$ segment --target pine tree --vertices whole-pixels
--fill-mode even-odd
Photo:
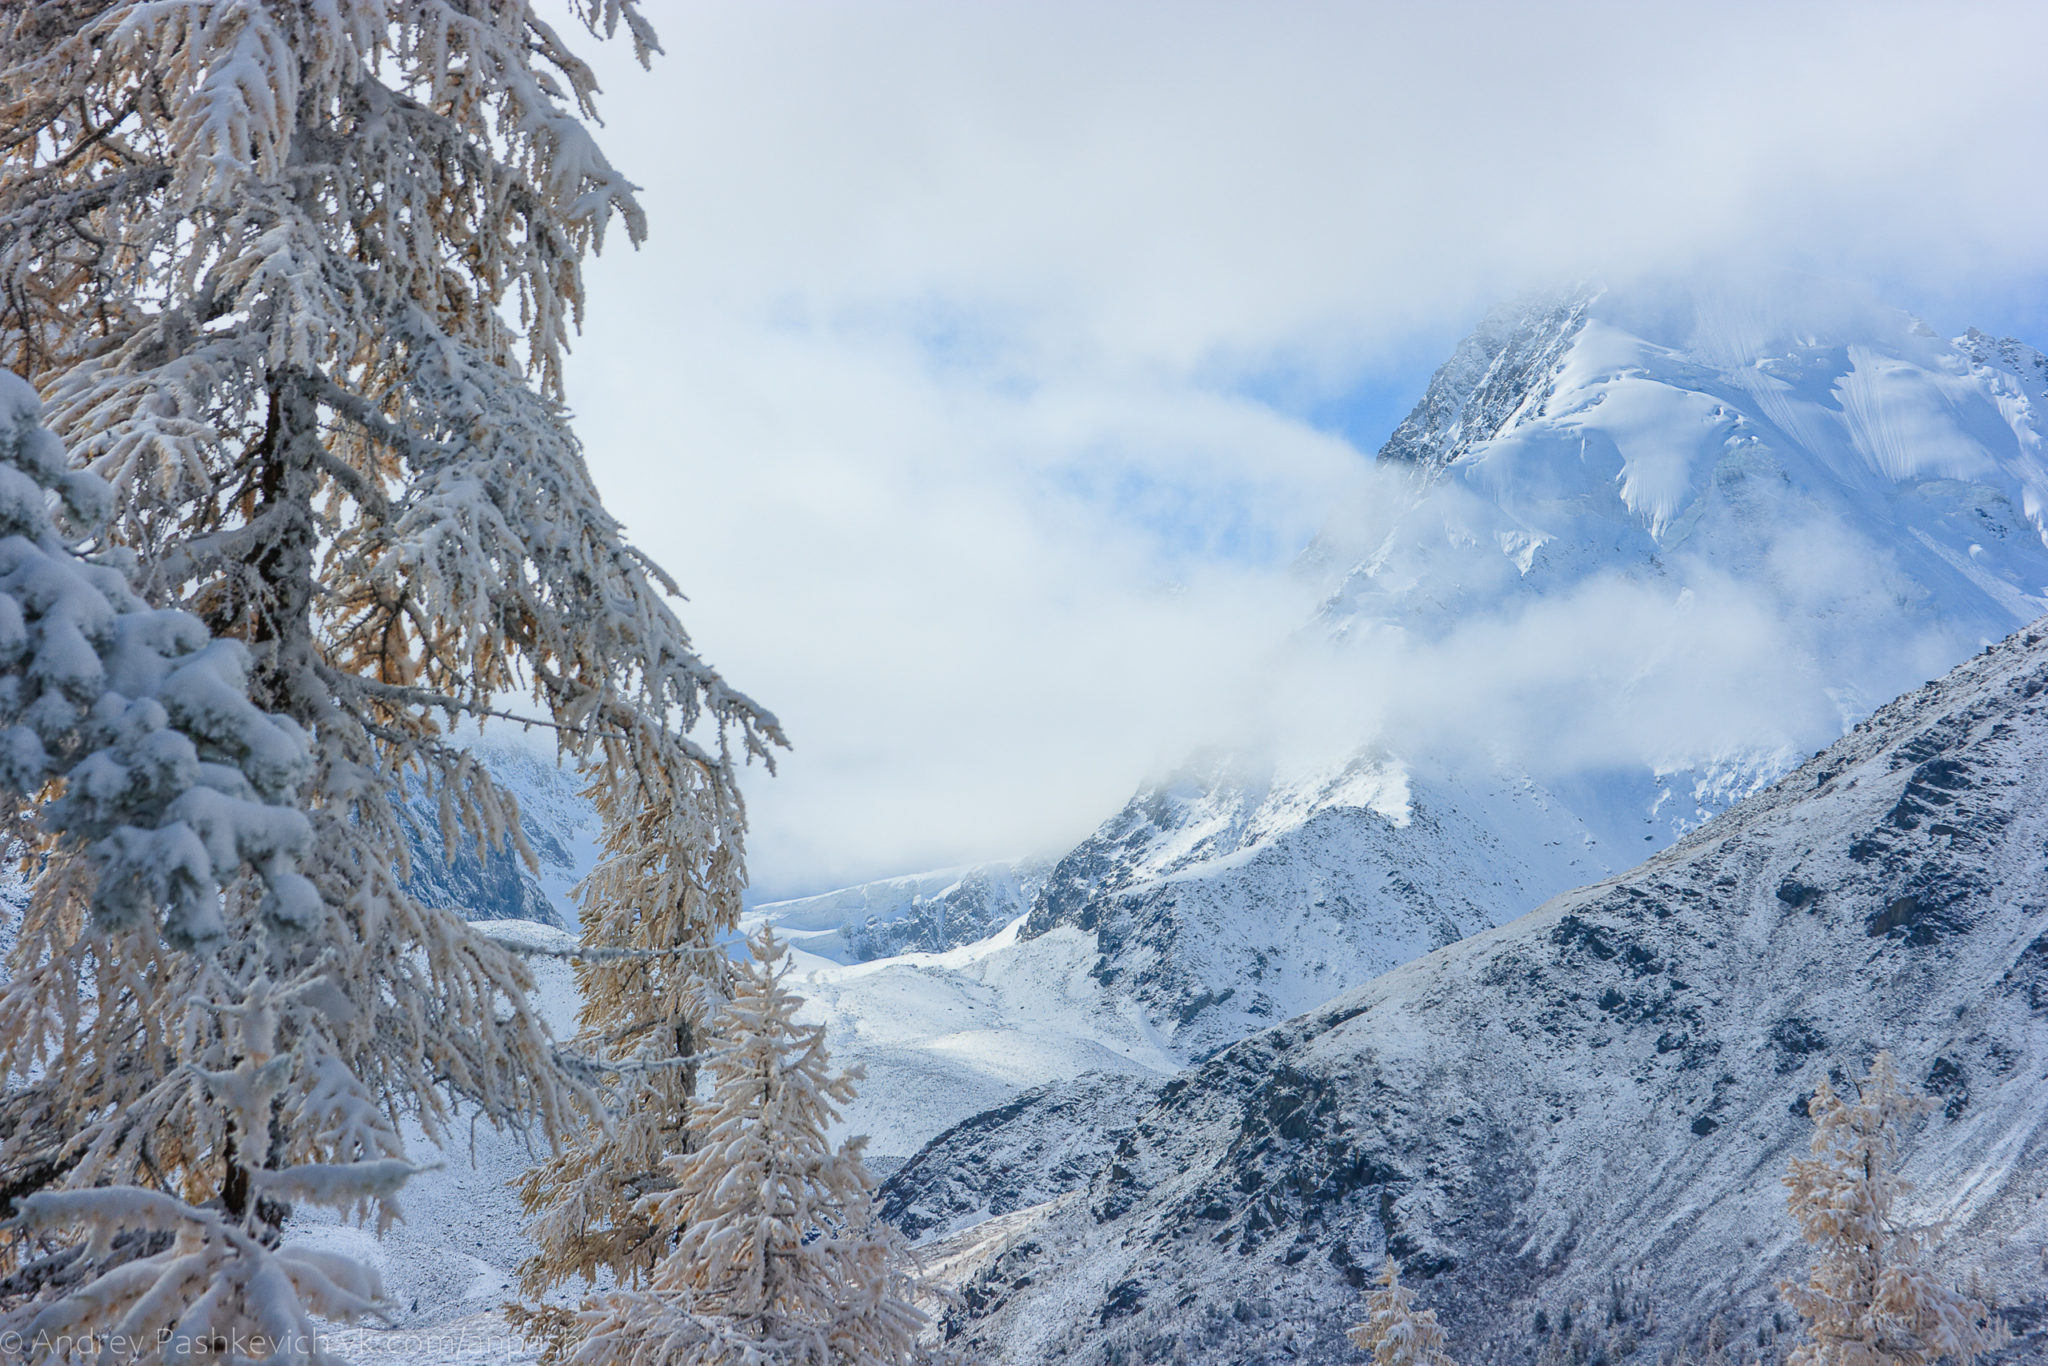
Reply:
[[[1812,1341],[1795,1349],[1791,1366],[1927,1366],[1942,1360],[1966,1364],[2005,1341],[2005,1331],[1982,1303],[1958,1292],[1930,1266],[1936,1231],[1903,1222],[1897,1202],[1912,1186],[1896,1174],[1904,1127],[1932,1108],[1931,1101],[1898,1076],[1890,1053],[1879,1052],[1853,1100],[1845,1099],[1823,1078],[1808,1108],[1817,1125],[1809,1158],[1795,1158],[1785,1179],[1789,1208],[1805,1242],[1815,1249],[1815,1262],[1805,1283],[1781,1282],[1780,1293],[1806,1320]]]
[[[694,1111],[695,1147],[668,1159],[672,1188],[641,1198],[639,1214],[651,1228],[672,1232],[673,1241],[641,1289],[615,1291],[586,1305],[578,1319],[584,1337],[569,1359],[582,1366],[887,1366],[910,1361],[925,1317],[910,1301],[916,1286],[900,1268],[899,1238],[875,1216],[873,1183],[861,1160],[864,1138],[832,1146],[827,1131],[853,1096],[859,1074],[831,1071],[822,1027],[795,1023],[802,1002],[784,983],[789,970],[784,947],[766,930],[750,942],[754,961],[738,965],[736,986],[717,1019],[720,1043],[707,1054],[712,1095]]]
[[[44,395],[50,427],[112,492],[102,541],[129,553],[138,595],[244,647],[248,700],[302,734],[307,759],[290,801],[308,831],[295,872],[251,861],[219,896],[217,936],[198,896],[150,936],[119,933],[118,897],[82,912],[92,862],[52,846],[0,1008],[29,1032],[0,1038],[7,1071],[47,1077],[34,1120],[0,1131],[0,1188],[31,1200],[40,1189],[128,1184],[243,1213],[256,1247],[274,1246],[289,1186],[281,1172],[397,1158],[396,1118],[412,1112],[438,1139],[457,1106],[556,1136],[577,1130],[595,1097],[525,1003],[531,979],[520,962],[406,892],[403,798],[408,779],[435,795],[445,838],[521,848],[514,805],[450,736],[520,701],[592,780],[607,856],[584,890],[585,930],[618,981],[659,985],[617,1042],[646,1073],[679,1077],[694,1040],[675,1012],[717,978],[715,935],[735,922],[743,869],[735,764],[783,743],[775,722],[699,659],[664,598],[675,587],[605,513],[559,403],[563,353],[582,306],[581,262],[614,218],[638,241],[641,210],[589,135],[595,79],[524,0],[29,0],[0,9],[0,353]],[[86,1263],[165,1235],[137,1206],[43,1202],[35,1248],[16,1238],[3,1254],[28,1266],[67,1210],[92,1228]],[[655,42],[632,0],[568,0],[568,11],[600,38],[625,28],[644,61]],[[210,945],[221,976],[200,1018],[187,1013],[185,939]],[[130,1106],[204,1074],[226,1119],[210,1128],[190,1108]],[[56,1282],[10,1277],[0,1297],[58,1294]],[[213,1293],[202,1276],[164,1293],[197,1305]],[[79,1309],[104,1328],[112,1307]]]
[[[1397,1266],[1390,1255],[1371,1290],[1366,1295],[1367,1320],[1349,1330],[1348,1337],[1360,1348],[1370,1353],[1375,1366],[1455,1366],[1443,1350],[1445,1337],[1433,1310],[1418,1310],[1413,1306],[1414,1293],[1399,1283]]]

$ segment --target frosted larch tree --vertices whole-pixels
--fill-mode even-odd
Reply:
[[[314,1345],[308,1310],[344,1320],[372,1311],[380,1295],[375,1278],[342,1258],[275,1246],[272,1209],[293,1198],[390,1217],[394,1190],[413,1172],[388,1118],[335,1055],[329,1034],[279,1028],[295,1006],[332,995],[319,965],[283,981],[270,976],[272,943],[294,941],[322,920],[318,889],[300,873],[313,835],[296,790],[311,768],[305,731],[249,701],[247,649],[215,638],[189,613],[148,607],[130,587],[122,556],[85,550],[113,502],[101,479],[70,468],[24,381],[0,371],[0,813],[11,846],[35,851],[40,864],[0,1008],[0,1050],[8,1069],[0,1126],[10,1163],[0,1197],[12,1222],[0,1331],[29,1360],[113,1359],[156,1360]],[[205,1157],[238,1147],[269,1158],[231,1186]]]
[[[544,1362],[560,1362],[580,1333],[574,1314],[541,1298],[572,1280],[639,1286],[673,1246],[674,1229],[651,1218],[648,1197],[672,1187],[671,1160],[689,1149],[689,1117],[709,1018],[726,991],[726,963],[711,934],[736,922],[739,850],[735,836],[713,850],[714,861],[699,866],[649,853],[682,847],[694,823],[708,819],[682,797],[737,802],[726,788],[680,793],[664,782],[650,786],[631,817],[608,822],[602,857],[585,884],[581,923],[585,952],[575,968],[581,994],[578,1045],[605,1070],[607,1117],[525,1175],[519,1188],[536,1251],[519,1268],[528,1303],[509,1306],[509,1317],[544,1347]]]
[[[1352,1342],[1370,1354],[1375,1366],[1455,1366],[1444,1352],[1445,1335],[1437,1321],[1435,1311],[1415,1308],[1413,1291],[1399,1283],[1397,1266],[1390,1255],[1365,1298],[1367,1318],[1347,1332]]]
[[[822,1027],[795,1022],[802,1001],[784,983],[789,968],[784,947],[766,930],[750,941],[753,960],[737,965],[735,988],[714,1021],[718,1042],[706,1055],[712,1094],[693,1110],[693,1150],[667,1159],[673,1185],[641,1199],[637,1213],[650,1227],[666,1231],[671,1242],[641,1288],[615,1291],[586,1304],[578,1317],[581,1340],[569,1356],[579,1366],[897,1366],[912,1360],[925,1316],[911,1303],[916,1287],[902,1268],[900,1239],[875,1216],[873,1183],[861,1160],[864,1138],[833,1145],[827,1131],[853,1096],[859,1074],[831,1070]]]
[[[1930,1100],[1899,1077],[1890,1053],[1879,1052],[1852,1099],[1843,1097],[1823,1078],[1808,1108],[1817,1125],[1809,1158],[1794,1158],[1785,1179],[1789,1208],[1805,1242],[1814,1249],[1814,1263],[1805,1283],[1782,1282],[1779,1293],[1804,1317],[1811,1341],[1794,1350],[1790,1366],[1929,1366],[1941,1360],[1963,1366],[2006,1341],[2005,1330],[1984,1304],[1955,1290],[1931,1263],[1937,1231],[1904,1222],[1897,1202],[1912,1186],[1897,1174],[1904,1128],[1932,1108]]]
[[[86,865],[53,849],[6,988],[8,1018],[42,1020],[0,1060],[17,1077],[42,1076],[34,1122],[0,1127],[0,1188],[16,1197],[125,1183],[246,1214],[254,1246],[273,1247],[292,1187],[279,1172],[398,1157],[395,1118],[411,1112],[438,1138],[456,1106],[555,1135],[578,1131],[594,1080],[686,1076],[689,1009],[716,973],[715,934],[734,923],[743,878],[735,765],[782,743],[776,723],[701,661],[667,603],[675,585],[631,546],[601,504],[559,403],[562,354],[582,307],[581,262],[615,218],[638,240],[641,210],[589,134],[595,79],[551,24],[519,0],[28,0],[0,8],[0,354],[42,394],[51,428],[113,492],[101,543],[129,554],[143,601],[188,610],[210,634],[243,642],[249,700],[299,729],[308,760],[291,802],[309,832],[298,869],[313,895],[280,897],[254,863],[220,895],[222,987],[191,996],[171,955],[204,915],[168,918],[148,951],[58,894]],[[532,981],[519,961],[405,892],[404,783],[433,793],[445,838],[521,848],[513,803],[449,736],[512,705],[554,729],[565,758],[586,772],[604,822],[605,861],[582,892],[586,938],[618,954],[606,980],[647,986],[614,1044],[640,1073],[569,1068],[525,1000]],[[154,1246],[165,1234],[155,1213],[75,1202],[37,1205],[36,1247],[15,1236],[5,1254],[29,1266],[76,1216],[80,1265]],[[175,1108],[129,1108],[197,1067],[241,1097],[211,1129]],[[655,41],[631,0],[565,0],[563,10],[600,38],[625,29],[644,61]],[[69,1294],[58,1282],[14,1276],[8,1296]],[[197,1305],[214,1292],[196,1275],[162,1294]],[[112,1303],[77,1301],[80,1323],[116,1323]]]

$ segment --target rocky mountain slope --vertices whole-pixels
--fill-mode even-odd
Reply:
[[[458,909],[469,920],[528,920],[564,928],[575,924],[576,913],[571,891],[595,860],[598,823],[594,809],[582,798],[577,776],[558,767],[544,750],[523,745],[511,735],[480,740],[474,750],[498,782],[518,800],[521,831],[535,860],[532,868],[509,847],[479,854],[473,841],[459,841],[452,858],[443,837],[438,806],[423,793],[415,790],[405,804],[410,864],[409,891],[426,904]]]
[[[952,1126],[891,1176],[884,1189],[881,1214],[914,1240],[926,1241],[975,1227],[991,1219],[1030,1209],[1085,1184],[1113,1155],[1164,1084],[1163,1078],[1116,1072],[1090,1072],[1074,1078],[1055,1080]]]
[[[1781,1360],[1793,1322],[1771,1291],[1801,1258],[1777,1178],[1812,1133],[1803,1105],[1819,1078],[1859,1076],[1873,1052],[1889,1048],[1943,1103],[1909,1145],[1914,1215],[1951,1230],[1942,1255],[1959,1276],[1974,1268],[2023,1336],[2012,1359],[2038,1359],[2048,1236],[2048,621],[1886,707],[1769,788],[1635,868],[1560,897],[1514,922],[1433,952],[1296,1020],[1253,1036],[1161,1086],[1087,1180],[1004,1222],[951,1325],[972,1359],[1009,1362],[1339,1363],[1357,1359],[1343,1338],[1364,1272],[1389,1252],[1446,1322],[1460,1361],[1534,1361],[1551,1336],[1578,1337],[1578,1360],[1653,1360],[1682,1341],[1732,1343],[1742,1361]],[[1030,1129],[1043,1104],[949,1135],[895,1179],[891,1206],[941,1228],[945,1212],[1058,1191],[1073,1161]],[[998,1182],[974,1157],[1009,1152]]]

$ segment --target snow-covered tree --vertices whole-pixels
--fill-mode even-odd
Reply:
[[[616,1291],[588,1303],[578,1317],[582,1340],[569,1357],[580,1366],[891,1366],[911,1361],[925,1316],[911,1303],[916,1287],[902,1268],[900,1238],[875,1216],[873,1183],[861,1160],[864,1138],[833,1146],[827,1132],[854,1094],[858,1074],[831,1070],[822,1027],[795,1022],[802,1001],[784,984],[789,968],[784,947],[765,930],[750,942],[754,961],[738,965],[736,986],[715,1020],[720,1043],[706,1054],[712,1094],[693,1111],[697,1142],[690,1152],[667,1159],[673,1186],[640,1200],[640,1217],[672,1239],[642,1288]]]
[[[649,857],[647,851],[680,846],[689,825],[707,818],[680,798],[715,799],[724,795],[709,788],[681,795],[662,788],[649,793],[632,820],[610,822],[602,859],[585,884],[581,934],[586,948],[575,969],[582,998],[577,1045],[606,1069],[608,1118],[526,1174],[519,1189],[536,1252],[521,1265],[521,1284],[531,1303],[511,1306],[511,1318],[546,1347],[545,1361],[559,1362],[580,1333],[574,1314],[539,1301],[572,1279],[639,1286],[672,1247],[673,1229],[653,1219],[647,1197],[672,1187],[672,1160],[688,1150],[698,1054],[707,1036],[707,1021],[726,991],[727,964],[706,930],[731,923],[737,899],[716,889],[738,884],[737,844],[729,841],[714,852],[734,865],[698,867]]]
[[[782,743],[776,723],[699,659],[667,602],[673,583],[630,546],[601,504],[559,403],[562,354],[582,307],[581,263],[615,217],[638,239],[641,210],[589,134],[595,78],[543,16],[521,0],[28,0],[0,8],[0,353],[44,396],[51,428],[112,491],[103,542],[130,553],[141,598],[244,646],[248,699],[299,728],[307,748],[292,803],[307,830],[296,877],[254,861],[220,900],[219,990],[186,991],[182,938],[210,943],[203,910],[165,918],[155,944],[107,933],[114,920],[56,908],[21,937],[7,1009],[42,1032],[7,1061],[49,1078],[38,1119],[0,1135],[0,1188],[24,1197],[47,1186],[133,1182],[258,1212],[265,1247],[281,1207],[258,1197],[290,1166],[394,1154],[391,1119],[410,1110],[437,1136],[457,1105],[559,1135],[576,1130],[588,1092],[525,1002],[531,979],[519,961],[405,892],[404,784],[433,793],[445,837],[522,847],[512,802],[450,737],[456,727],[517,710],[554,728],[566,758],[587,773],[605,824],[605,861],[583,890],[586,938],[618,955],[591,969],[600,1001],[620,982],[611,1049],[634,1057],[613,1080],[661,1076],[679,1126],[695,1007],[744,882],[734,764]],[[247,1064],[270,1086],[270,1128],[121,1124],[93,1148],[115,1107],[202,1071],[225,1076]],[[563,9],[598,37],[625,28],[644,61],[655,41],[632,0],[566,0]],[[143,1215],[91,1245],[162,1236]],[[187,1000],[209,1001],[206,1027],[189,1023]]]
[[[1983,1303],[1956,1290],[1931,1264],[1937,1230],[1904,1222],[1897,1203],[1912,1187],[1897,1174],[1904,1128],[1932,1108],[1930,1100],[1899,1077],[1890,1053],[1879,1052],[1853,1098],[1844,1098],[1823,1078],[1808,1108],[1817,1125],[1809,1158],[1794,1158],[1785,1179],[1789,1208],[1816,1260],[1805,1283],[1782,1282],[1779,1293],[1804,1317],[1812,1340],[1793,1351],[1791,1366],[1932,1366],[1937,1360],[1965,1364],[2006,1341],[2005,1330]]]
[[[1397,1265],[1390,1255],[1365,1298],[1367,1318],[1347,1332],[1352,1342],[1370,1354],[1375,1366],[1454,1366],[1444,1351],[1445,1336],[1433,1310],[1418,1310],[1414,1305],[1414,1292],[1399,1283]]]
[[[323,970],[273,981],[271,944],[299,939],[322,921],[319,892],[299,871],[313,833],[296,797],[311,764],[304,731],[249,701],[247,651],[182,611],[149,608],[130,587],[122,556],[84,550],[112,503],[101,479],[70,468],[24,381],[0,371],[0,812],[9,842],[41,863],[0,1003],[0,1054],[8,1089],[0,1108],[5,1213],[13,1219],[0,1319],[33,1360],[85,1358],[92,1335],[115,1335],[111,1355],[144,1361],[216,1351],[215,1342],[310,1342],[307,1310],[348,1318],[375,1308],[375,1278],[339,1259],[275,1246],[273,1208],[291,1198],[391,1215],[391,1196],[412,1171],[387,1119],[337,1058],[328,1032],[280,1025],[334,994]]]

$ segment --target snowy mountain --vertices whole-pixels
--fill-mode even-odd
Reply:
[[[2034,350],[1974,333],[1946,342],[1908,316],[1802,283],[1770,293],[1709,287],[1584,290],[1495,310],[1455,352],[1378,457],[1389,478],[1372,506],[1344,511],[1302,561],[1326,587],[1322,609],[1298,640],[1307,734],[1255,735],[1153,783],[1064,856],[912,875],[753,908],[805,953],[813,1015],[832,1024],[835,1051],[871,1072],[852,1126],[874,1132],[876,1154],[906,1156],[941,1128],[1030,1088],[1093,1068],[1150,1074],[1169,1071],[1427,952],[1510,919],[1558,892],[1626,866],[1768,782],[1870,709],[2048,608],[2048,469],[2039,425],[2048,406],[2048,362]],[[494,760],[518,794],[544,878],[505,861],[444,875],[437,855],[415,861],[443,899],[478,912],[546,918],[588,861],[588,819],[565,776],[510,750]]]
[[[1316,725],[1306,736],[1256,737],[1147,786],[1048,871],[1026,864],[918,875],[757,909],[805,949],[812,1016],[830,1023],[835,1054],[870,1071],[850,1127],[873,1133],[877,1155],[904,1157],[939,1130],[1031,1088],[1092,1070],[1157,1076],[1658,849],[1785,771],[1879,704],[2048,608],[2047,484],[2037,423],[2048,402],[2048,366],[2035,351],[1972,334],[1946,343],[1906,315],[1809,289],[1776,301],[1753,292],[1640,290],[1579,293],[1497,311],[1459,348],[1378,459],[1390,478],[1377,505],[1337,518],[1304,561],[1329,589],[1300,643]],[[1358,698],[1378,709],[1348,726],[1342,704]],[[1015,931],[963,944],[1010,916]]]
[[[1056,866],[1022,930],[1023,940],[1065,924],[1098,936],[1097,980],[1141,1004],[1151,1024],[1190,1058],[1662,846],[1761,786],[1875,706],[2048,610],[2047,360],[2027,347],[1974,334],[1944,342],[1910,316],[1802,285],[1791,297],[1709,288],[1582,292],[1495,311],[1456,351],[1377,459],[1397,479],[1377,506],[1337,519],[1303,562],[1329,586],[1317,620],[1300,641],[1321,718],[1293,763],[1239,760],[1148,788]]]
[[[1460,347],[1376,462],[1389,477],[1373,505],[1344,511],[1302,561],[1327,591],[1298,644],[1306,682],[1280,700],[1312,720],[1300,733],[1268,725],[1142,789],[1089,838],[1059,858],[920,874],[751,909],[796,941],[812,1018],[826,1022],[836,1061],[868,1069],[846,1128],[871,1134],[876,1166],[886,1170],[956,1124],[944,1143],[911,1161],[890,1190],[900,1219],[932,1238],[961,1229],[1001,1244],[1042,1217],[1025,1211],[1102,1166],[1154,1095],[1195,1095],[1174,1073],[1282,1020],[1326,1018],[1325,1002],[1431,951],[1451,959],[1548,898],[1630,866],[1786,772],[1884,701],[2048,608],[2040,415],[2048,406],[2048,362],[2030,349],[1974,334],[1944,342],[1903,314],[1825,297],[1636,290],[1582,293],[1497,311]],[[544,868],[515,898],[559,897],[588,861],[590,822],[567,779],[513,758],[508,773]],[[1041,1311],[994,1272],[974,1294],[989,1311],[979,1341],[1038,1342],[1016,1323]],[[1261,1290],[1216,1340],[1268,1342]],[[439,895],[474,910],[513,904],[481,879]],[[1688,983],[1739,975],[1734,957],[1680,977]],[[1474,990],[1459,1008],[1485,1018],[1499,994]],[[1110,1315],[1116,1343],[1153,1319]],[[1099,1315],[1093,1282],[1060,1282]],[[1246,1143],[1293,1147],[1254,1124]],[[1340,1318],[1349,1292],[1313,1297]],[[1456,1043],[1459,1025],[1447,1014],[1429,1024]]]
[[[1192,1058],[1313,1007],[1345,988],[1497,923],[1506,908],[1527,908],[1558,888],[1611,870],[1605,847],[1564,804],[1531,780],[1480,769],[1425,771],[1381,755],[1288,774],[1235,757],[1144,788],[1125,808],[1057,863],[1019,932],[1025,942],[1065,925],[1093,935],[1098,956],[1089,973],[1107,992],[1133,1001],[1178,1055]]]
[[[1715,1335],[1756,1358],[1792,1325],[1771,1289],[1800,1259],[1778,1178],[1812,1131],[1803,1106],[1820,1078],[1856,1076],[1885,1047],[1943,1103],[1908,1145],[1913,1218],[1947,1225],[1943,1259],[1959,1278],[1977,1272],[2024,1338],[2013,1360],[2048,1357],[2040,1269],[2048,1252],[2048,1131],[2042,1101],[2048,1037],[2048,621],[1894,703],[1772,786],[1628,872],[1562,896],[1510,924],[1452,944],[1235,1047],[1122,1106],[1121,1136],[1083,1181],[1044,1130],[1046,1096],[948,1134],[894,1179],[890,1204],[940,1232],[1018,1192],[1048,1199],[993,1226],[951,1326],[972,1359],[1018,1362],[1334,1363],[1357,1359],[1342,1337],[1366,1270],[1388,1253],[1445,1320],[1460,1361],[1533,1361],[1549,1335],[1580,1338],[1565,1360],[1642,1358]]]
[[[1378,516],[1331,529],[1309,557],[1336,575],[1321,618],[1338,633],[1492,616],[1507,604],[1567,593],[1605,575],[1706,593],[1717,575],[1754,586],[1765,600],[1802,617],[1802,644],[1866,655],[1871,635],[1998,638],[2048,605],[2042,543],[2048,476],[2042,448],[2048,360],[2027,346],[1974,333],[1943,342],[1916,318],[1807,287],[1787,299],[1752,290],[1588,291],[1567,304],[1544,302],[1498,309],[1437,374],[1423,399],[1378,455],[1378,464],[1411,473],[1416,492]]]

